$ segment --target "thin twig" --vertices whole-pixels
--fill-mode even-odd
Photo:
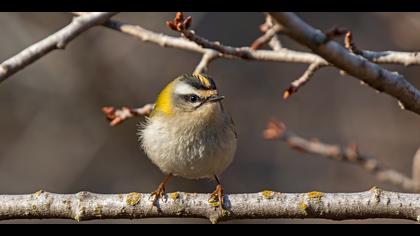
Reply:
[[[19,53],[0,64],[0,82],[1,82],[20,70],[24,69],[24,68],[42,57],[48,53],[56,49],[64,49],[69,42],[85,31],[92,27],[103,23],[117,13],[113,12],[94,12],[79,17],[75,17],[71,23],[57,32],[38,42],[23,50]]]
[[[332,145],[323,143],[315,139],[309,140],[299,136],[286,128],[284,123],[273,120],[268,122],[267,127],[264,132],[264,138],[270,140],[280,140],[285,142],[293,149],[307,153],[316,154],[316,155],[326,157],[334,160],[352,163],[358,165],[366,170],[376,176],[378,180],[391,183],[409,191],[420,192],[420,185],[411,178],[397,171],[382,166],[379,161],[362,153],[359,152],[356,145],[351,145],[347,147],[341,147],[337,145]]]
[[[315,72],[321,68],[327,66],[328,64],[319,63],[315,63],[310,65],[301,77],[291,83],[289,87],[284,91],[283,95],[283,99],[287,100],[290,96],[298,91],[300,87],[301,87],[307,83],[312,77]]]
[[[320,192],[296,193],[282,193],[270,191],[264,191],[259,193],[237,194],[225,194],[225,209],[223,213],[215,208],[208,202],[209,194],[202,194],[177,192],[166,194],[158,203],[158,208],[154,206],[148,193],[111,194],[99,194],[87,192],[80,192],[76,194],[58,194],[40,191],[33,194],[19,195],[0,195],[0,220],[15,219],[41,219],[54,218],[69,219],[80,221],[99,219],[132,219],[166,217],[201,218],[208,219],[213,223],[237,219],[295,218],[319,218],[337,220],[379,218],[408,219],[406,220],[420,221],[420,194],[414,194],[389,192],[375,187],[368,191],[356,193],[324,193]]]
[[[114,20],[110,20],[102,25],[106,27],[134,37],[142,41],[155,44],[164,47],[170,47],[202,54],[207,53],[210,47],[206,44],[202,47],[196,43],[180,37],[174,37],[148,30],[138,25],[129,24]],[[269,61],[286,62],[310,64],[326,61],[315,54],[287,49],[283,49],[275,51],[271,50],[250,50],[250,48],[245,47],[245,53],[250,55],[246,59],[254,60]],[[367,52],[375,63],[411,65],[420,65],[420,55],[415,52],[408,52],[386,51],[381,52],[373,51],[364,51]],[[226,50],[218,50],[220,58],[233,59],[240,59],[243,52],[241,52],[244,48],[228,47]],[[72,14],[81,15],[88,14],[83,12],[75,12]],[[222,53],[227,50],[232,54],[226,53]]]
[[[211,62],[219,57],[219,53],[218,52],[213,50],[209,50],[209,51],[203,54],[202,58],[199,63],[194,70],[194,73],[203,73],[207,71],[208,70],[208,66]]]
[[[133,108],[123,107],[120,109],[116,109],[113,107],[103,107],[102,110],[106,117],[110,122],[110,126],[115,126],[119,124],[120,124],[127,119],[137,116],[148,116],[152,112],[154,105],[155,104],[147,104],[142,107],[138,108]]]
[[[282,47],[276,35],[284,29],[278,24],[273,24],[270,16],[268,14],[266,17],[266,21],[262,26],[261,24],[260,29],[264,34],[258,38],[252,43],[251,48],[251,49],[256,50],[263,46],[264,44],[269,43],[271,47],[272,47],[274,51],[280,50]]]
[[[274,51],[278,51],[282,49],[283,47],[280,40],[277,33],[276,35],[275,33],[271,39],[268,44]],[[266,14],[266,23],[269,27],[273,27],[277,25],[273,20],[269,14]],[[279,34],[281,32],[284,32],[285,29],[281,27],[281,29],[279,30]]]
[[[284,49],[280,51],[264,50],[254,50],[249,47],[235,47],[223,45],[219,42],[213,42],[195,34],[194,32],[188,29],[187,25],[182,25],[184,24],[183,19],[178,22],[176,18],[171,21],[167,21],[167,25],[174,25],[173,27],[169,26],[171,29],[181,33],[182,36],[194,42],[204,48],[207,48],[215,50],[219,52],[223,55],[227,55],[247,60],[279,61],[288,62],[304,63],[323,62],[323,59],[314,54],[308,53],[289,50]]]

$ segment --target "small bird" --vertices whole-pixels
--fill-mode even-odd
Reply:
[[[223,210],[223,189],[218,177],[233,161],[237,145],[237,135],[232,118],[225,110],[222,104],[224,97],[219,95],[214,80],[207,75],[199,73],[181,75],[171,82],[160,92],[152,112],[141,125],[138,133],[142,148],[148,157],[166,176],[155,191],[150,194],[154,197],[153,205],[157,206],[157,200],[165,194],[165,185],[172,176],[178,176],[190,179],[214,178],[217,183],[216,189],[211,195],[209,199],[213,206],[220,206]]]

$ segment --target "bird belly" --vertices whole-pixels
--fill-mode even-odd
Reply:
[[[202,128],[198,129],[192,124],[187,127],[175,127],[167,125],[163,122],[150,122],[142,132],[142,146],[150,160],[161,169],[164,173],[191,179],[210,178],[215,175],[220,175],[229,165],[232,161],[236,150],[236,139],[232,131],[223,127],[222,129],[210,128]]]

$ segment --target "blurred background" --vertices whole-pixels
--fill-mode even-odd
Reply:
[[[190,52],[144,43],[126,35],[99,26],[84,33],[69,44],[65,50],[56,50],[16,74],[0,85],[0,194],[17,194],[32,193],[41,189],[59,193],[74,193],[83,190],[100,193],[150,192],[156,188],[164,176],[147,158],[137,143],[137,125],[143,118],[131,119],[116,127],[110,127],[101,110],[103,106],[128,106],[135,107],[152,102],[164,85],[180,74],[193,71],[202,56]],[[386,165],[411,176],[412,158],[420,144],[420,121],[417,115],[400,109],[395,99],[375,91],[349,76],[341,76],[336,68],[323,68],[314,75],[313,79],[286,102],[282,98],[282,91],[303,73],[308,65],[219,59],[210,65],[208,73],[215,77],[220,91],[227,97],[224,102],[236,122],[239,138],[238,148],[235,161],[221,177],[226,193],[258,192],[267,189],[283,192],[308,192],[314,190],[326,192],[352,192],[365,191],[376,185],[387,190],[404,191],[397,187],[377,181],[372,175],[356,166],[290,150],[284,142],[262,140],[262,133],[269,118],[279,118],[294,132],[308,138],[316,137],[327,143],[346,145],[357,142],[361,151],[378,159]],[[304,20],[323,31],[335,26],[342,26],[351,29],[357,46],[362,49],[379,50],[420,51],[420,13],[341,13],[299,13]],[[3,61],[68,24],[73,16],[67,13],[0,13],[0,56]],[[195,13],[184,13],[193,17],[192,29],[202,36],[233,46],[248,46],[260,35],[259,26],[266,19],[262,13]],[[178,36],[165,26],[165,21],[172,19],[175,13],[122,13],[113,18],[158,32]],[[212,192],[216,184],[208,180],[197,181],[174,178],[167,187],[167,191]],[[141,220],[110,220],[92,221],[87,223],[209,223],[201,219],[145,219]],[[400,71],[412,83],[420,89],[419,66],[384,65],[388,69]],[[236,220],[227,223],[338,223],[326,220]],[[30,223],[74,223],[69,220],[19,220],[5,222]],[[280,37],[284,46],[292,49],[309,51],[285,37]],[[403,220],[365,220],[344,222],[372,223],[411,223]]]

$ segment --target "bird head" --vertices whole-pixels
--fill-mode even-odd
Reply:
[[[218,107],[220,107],[220,101],[225,97],[219,95],[214,80],[207,75],[199,73],[194,73],[192,74],[184,74],[178,77],[168,84],[160,93],[155,104],[154,110],[151,115],[152,116],[158,115],[169,116],[167,117],[185,114],[209,113],[213,111]]]

